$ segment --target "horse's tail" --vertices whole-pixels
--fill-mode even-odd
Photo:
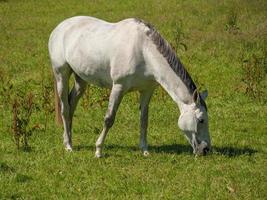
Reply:
[[[55,99],[55,120],[57,125],[62,125],[61,109],[61,105],[59,99],[57,88],[57,84],[55,79],[54,81],[54,85]]]

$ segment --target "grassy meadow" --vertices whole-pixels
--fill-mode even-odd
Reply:
[[[225,0],[190,1],[174,0],[112,0],[108,1],[100,0],[58,0],[0,0],[0,199],[199,199],[231,199],[262,200],[267,198],[267,45],[267,2],[263,0]],[[209,114],[209,123],[213,149],[213,154],[203,157],[194,158],[191,148],[178,128],[177,121],[179,114],[178,108],[168,95],[160,88],[155,92],[150,105],[148,137],[150,157],[143,157],[139,149],[139,116],[138,93],[130,93],[125,96],[118,112],[116,120],[106,140],[104,151],[105,157],[101,159],[94,158],[96,140],[101,130],[107,104],[106,97],[109,91],[91,86],[81,101],[74,116],[73,139],[74,152],[65,152],[62,142],[62,127],[55,126],[53,107],[54,98],[52,73],[48,55],[47,44],[50,33],[58,23],[67,18],[76,15],[88,15],[114,22],[131,17],[141,18],[152,23],[171,44],[186,67],[200,90],[207,88],[209,92],[207,102]]]

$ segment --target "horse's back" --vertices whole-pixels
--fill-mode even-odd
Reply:
[[[65,53],[66,38],[72,30],[76,32],[80,30],[82,26],[87,25],[98,23],[104,23],[106,22],[92,17],[82,16],[78,16],[70,18],[69,18],[63,21],[59,24],[55,28],[50,35],[48,46],[49,50],[50,57],[52,61],[57,62],[53,65],[55,66],[64,64],[66,61],[64,53]]]
[[[128,19],[115,23],[111,23],[91,17],[80,16],[67,19],[60,23],[51,34],[49,42],[49,51],[53,66],[62,66],[65,62],[71,67],[73,71],[85,80],[89,82],[96,83],[97,85],[110,87],[114,79],[119,79],[124,76],[136,73],[137,67],[144,63],[142,56],[143,35],[144,31],[139,30],[144,28],[134,19]]]

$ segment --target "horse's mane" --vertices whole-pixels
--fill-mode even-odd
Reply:
[[[191,77],[187,71],[184,67],[180,60],[176,55],[174,51],[168,43],[152,25],[140,19],[136,18],[136,21],[145,25],[149,29],[146,33],[148,37],[150,37],[153,42],[156,46],[158,50],[163,56],[165,58],[169,65],[172,69],[181,79],[188,89],[191,94],[196,90],[196,86]]]

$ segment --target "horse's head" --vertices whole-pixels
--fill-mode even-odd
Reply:
[[[178,121],[178,125],[180,128],[184,133],[187,139],[193,148],[194,154],[199,155],[205,155],[210,151],[211,147],[208,125],[208,116],[207,109],[206,105],[204,101],[208,94],[207,91],[204,92],[200,94],[196,90],[193,94],[193,103],[188,105],[184,105],[182,110],[181,108],[181,114]]]

